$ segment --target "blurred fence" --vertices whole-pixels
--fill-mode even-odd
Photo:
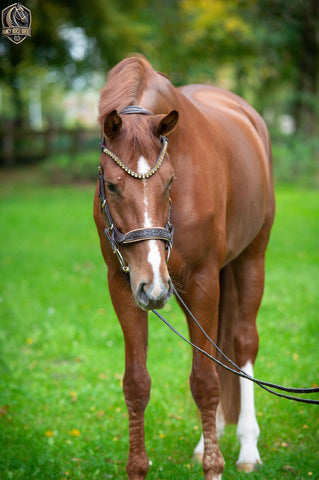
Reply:
[[[42,131],[37,131],[29,129],[18,128],[14,128],[9,123],[6,127],[0,126],[0,166],[11,166],[15,165],[36,163],[52,155],[62,153],[72,155],[95,148],[96,150],[99,140],[99,135],[98,128],[94,129],[85,129],[80,127],[69,129],[52,127]]]

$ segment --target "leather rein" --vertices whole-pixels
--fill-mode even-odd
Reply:
[[[122,271],[128,276],[129,270],[119,249],[120,245],[126,245],[142,241],[151,240],[161,240],[165,242],[165,247],[168,252],[167,259],[168,260],[173,243],[174,228],[170,221],[171,213],[171,199],[169,196],[169,208],[168,219],[164,227],[138,228],[123,234],[116,226],[112,218],[107,202],[105,190],[105,184],[103,168],[100,165],[98,169],[99,194],[101,210],[105,215],[107,223],[104,233],[110,244],[113,252],[118,258]],[[160,167],[164,159],[168,144],[167,137],[161,136],[162,147],[154,167],[145,173],[139,173],[132,170],[113,152],[106,147],[104,135],[100,144],[101,152],[107,155],[128,174],[134,178],[144,180],[155,174]],[[120,112],[120,115],[134,114],[151,115],[153,114],[147,110],[138,106],[129,106]]]
[[[101,209],[104,213],[107,221],[108,227],[105,228],[105,234],[110,243],[113,253],[117,256],[123,273],[129,282],[129,268],[125,263],[119,249],[119,245],[124,245],[150,239],[163,240],[166,244],[168,252],[167,261],[173,242],[174,228],[170,221],[171,209],[171,200],[169,197],[169,209],[168,220],[165,227],[142,228],[123,233],[119,231],[114,222],[107,204],[105,192],[105,184],[102,167],[100,166],[98,171],[99,187],[99,194],[101,205]],[[186,338],[179,332],[156,310],[152,310],[155,315],[160,319],[176,334],[183,340],[201,353],[220,366],[233,374],[246,379],[256,384],[260,387],[272,394],[286,399],[309,404],[319,405],[319,400],[297,397],[278,392],[288,392],[298,394],[308,394],[319,393],[319,387],[309,388],[296,388],[286,387],[272,383],[256,379],[250,376],[229,358],[224,353],[208,335],[173,286],[173,292],[175,296],[183,306],[198,327],[212,345],[233,368],[232,368],[208,353]],[[148,178],[158,170],[165,156],[167,145],[167,139],[161,136],[162,148],[155,166],[145,174],[138,174],[127,167],[113,152],[106,148],[103,137],[100,147],[102,152],[108,155],[127,173],[137,179],[144,179]],[[152,115],[150,112],[139,106],[128,106],[119,114],[139,114]]]

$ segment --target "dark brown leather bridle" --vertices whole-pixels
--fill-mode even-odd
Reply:
[[[170,221],[171,213],[171,199],[169,196],[169,208],[168,219],[164,227],[138,228],[123,234],[116,226],[112,218],[110,210],[108,206],[105,191],[105,184],[103,168],[100,165],[98,169],[99,191],[101,209],[104,213],[107,221],[107,226],[105,229],[105,235],[109,242],[113,252],[117,257],[120,263],[122,271],[128,275],[129,273],[129,268],[126,264],[119,248],[120,245],[126,245],[142,241],[151,240],[161,240],[165,242],[165,247],[168,252],[167,257],[167,262],[169,257],[173,242],[174,227]],[[147,172],[142,174],[133,171],[113,152],[106,147],[104,137],[104,135],[100,144],[101,152],[106,154],[128,174],[137,179],[145,180],[156,173],[160,167],[164,159],[166,153],[168,142],[167,137],[161,136],[162,147],[157,160],[153,168]],[[127,106],[119,115],[133,114],[152,115],[152,113],[139,106]]]

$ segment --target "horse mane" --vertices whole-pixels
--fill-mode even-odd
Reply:
[[[124,59],[109,72],[107,78],[107,82],[100,95],[99,106],[99,113],[98,120],[100,124],[103,124],[106,116],[109,112],[115,109],[119,111],[123,110],[127,105],[134,105],[137,101],[145,83],[146,72],[150,71],[154,72],[149,62],[141,55]]]

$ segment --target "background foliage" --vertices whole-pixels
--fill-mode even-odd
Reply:
[[[107,71],[116,63],[133,52],[143,53],[157,69],[166,72],[175,85],[193,82],[214,83],[244,96],[265,118],[272,132],[275,146],[279,148],[279,180],[298,178],[298,171],[306,172],[308,177],[318,176],[319,90],[319,3],[315,0],[227,0],[163,0],[159,2],[144,0],[109,0],[105,2],[76,0],[69,2],[58,0],[26,0],[25,5],[32,10],[32,36],[18,46],[1,38],[0,51],[1,124],[3,137],[11,124],[13,132],[19,128],[32,126],[32,107],[41,105],[41,128],[63,127],[68,124],[67,116],[71,109],[62,102],[68,91],[76,91],[79,103],[87,99],[90,91],[97,93],[104,83]],[[84,120],[95,126],[96,111],[91,110]],[[9,164],[18,161],[20,153],[11,154]],[[298,159],[294,151],[297,137],[298,143]],[[312,165],[312,169],[305,168],[304,161]],[[283,151],[288,153],[284,160],[280,155]]]

